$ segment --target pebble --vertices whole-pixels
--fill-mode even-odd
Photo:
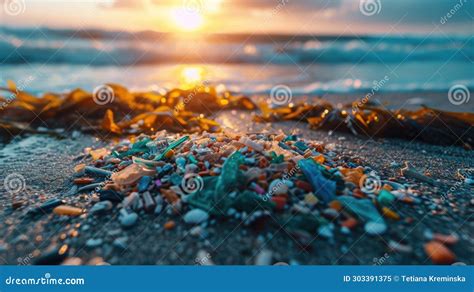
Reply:
[[[202,227],[198,226],[194,226],[194,227],[190,229],[189,233],[193,236],[197,236],[197,237],[201,235],[202,229]]]
[[[97,239],[88,239],[86,242],[86,246],[92,248],[97,247],[101,245],[102,245],[103,241],[103,240],[99,238]]]
[[[189,211],[184,215],[184,217],[183,218],[186,223],[191,224],[199,224],[203,222],[208,220],[209,216],[209,215],[207,212],[200,209],[194,209]]]
[[[351,234],[351,233],[350,229],[344,226],[343,225],[340,229],[340,232],[343,234],[347,235]]]
[[[134,212],[130,212],[130,213],[123,209],[120,212],[119,220],[121,225],[124,227],[132,227],[136,223],[138,219],[138,215]]]
[[[393,240],[390,240],[388,244],[389,249],[396,252],[406,253],[410,253],[413,251],[412,247],[408,245],[402,244]]]
[[[371,235],[379,235],[385,233],[386,229],[387,231],[387,226],[385,223],[381,222],[369,221],[364,226],[364,231]]]
[[[63,261],[61,265],[68,266],[78,266],[82,265],[83,262],[81,258],[77,257],[70,257]]]
[[[328,225],[324,225],[318,228],[318,234],[323,237],[327,239],[330,239],[334,237],[334,235],[330,225],[326,224]]]
[[[272,264],[273,253],[272,251],[267,249],[262,249],[256,257],[255,261],[255,265],[262,266],[267,266]]]
[[[97,203],[90,209],[89,213],[95,215],[102,214],[111,209],[112,209],[113,205],[111,201],[105,200],[107,201],[102,201]]]
[[[128,237],[124,236],[125,237],[121,237],[117,238],[113,241],[113,245],[118,248],[123,250],[127,249],[128,245],[127,246]]]

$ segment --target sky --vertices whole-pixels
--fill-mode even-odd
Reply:
[[[249,33],[314,34],[376,34],[429,33],[435,30],[438,33],[474,34],[474,0],[100,0],[96,1],[88,0],[1,0],[0,25],[19,27],[37,26],[57,28],[92,28],[135,31],[148,30],[179,33]]]

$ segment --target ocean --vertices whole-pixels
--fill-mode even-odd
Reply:
[[[24,90],[36,93],[67,91],[78,87],[90,90],[104,83],[118,83],[137,90],[166,90],[183,84],[205,82],[214,85],[219,89],[246,94],[268,94],[275,85],[287,85],[294,95],[321,95],[325,93],[347,93],[368,92],[376,86],[380,92],[446,92],[454,85],[460,84],[474,90],[473,62],[474,58],[474,40],[472,36],[418,35],[355,36],[267,35],[201,35],[189,37],[182,37],[148,31],[135,33],[118,31],[53,29],[43,28],[22,28],[0,27],[0,81],[3,87],[7,79],[23,85]]]

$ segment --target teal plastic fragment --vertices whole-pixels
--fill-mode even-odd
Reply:
[[[307,159],[303,159],[298,162],[300,168],[311,185],[315,194],[322,200],[327,203],[335,199],[336,191],[336,182],[327,178],[323,175],[322,166],[316,163],[313,159],[309,158]]]
[[[284,162],[284,155],[280,154],[281,155],[277,155],[273,150],[272,152],[270,152],[271,157],[271,161],[272,163],[276,163],[276,164]]]
[[[241,152],[237,151],[228,157],[224,163],[219,177],[217,182],[215,191],[217,196],[222,196],[231,192],[237,188],[241,184],[245,181],[245,177],[239,167],[244,162],[244,157]]]
[[[286,225],[289,230],[304,230],[312,234],[315,233],[318,227],[328,224],[327,220],[317,215],[309,214],[298,214],[296,215],[290,215],[290,218],[284,218],[283,224]]]
[[[122,153],[119,153],[118,156],[120,158],[134,155],[138,153],[145,153],[149,151],[149,149],[146,145],[147,143],[151,141],[151,139],[149,138],[145,138],[133,144],[131,148],[127,151]]]
[[[189,139],[189,136],[183,136],[183,137],[171,143],[161,154],[157,156],[154,160],[162,160],[164,157],[169,151],[174,149],[178,147],[182,144]]]
[[[389,206],[392,204],[396,197],[390,192],[384,189],[382,189],[379,193],[377,199],[378,202],[383,206]]]
[[[344,208],[350,211],[356,215],[361,219],[365,221],[370,221],[384,223],[384,220],[372,202],[368,199],[357,199],[353,197],[343,195],[345,196],[339,196],[336,200],[340,201]]]
[[[194,155],[190,154],[188,157],[188,158],[192,163],[197,164],[198,162],[196,158],[195,159]]]
[[[189,195],[187,200],[190,205],[205,210],[214,215],[221,216],[226,216],[229,209],[232,208],[242,211],[250,212],[256,209],[270,209],[274,207],[275,203],[268,200],[264,201],[263,197],[254,192],[247,190],[240,192],[239,187],[245,186],[246,182],[244,174],[239,168],[244,160],[244,156],[238,150],[226,159],[222,167],[221,174],[217,177],[205,177],[203,180],[204,188],[200,191]]]
[[[301,141],[298,141],[293,144],[298,148],[298,149],[302,151],[306,151],[308,148],[308,147],[305,142]]]

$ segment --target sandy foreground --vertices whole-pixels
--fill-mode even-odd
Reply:
[[[450,248],[456,255],[458,263],[474,264],[474,202],[472,198],[472,186],[463,183],[456,175],[458,169],[473,168],[474,152],[465,150],[460,147],[445,147],[394,139],[370,139],[356,137],[348,134],[309,130],[306,123],[287,122],[270,125],[253,123],[249,112],[221,112],[216,118],[223,126],[235,131],[252,133],[264,131],[275,133],[282,131],[287,134],[297,133],[308,139],[320,141],[331,145],[339,155],[360,159],[363,166],[369,166],[378,172],[382,178],[399,177],[399,167],[393,167],[393,162],[400,164],[408,161],[421,171],[429,172],[432,177],[440,181],[440,187],[435,187],[410,179],[399,179],[433,198],[440,198],[448,193],[453,194],[453,199],[438,207],[428,200],[415,205],[400,205],[397,211],[403,218],[410,217],[414,219],[410,224],[402,221],[390,225],[388,232],[381,236],[367,236],[361,228],[349,235],[334,231],[334,241],[316,237],[310,250],[305,250],[289,235],[284,226],[273,226],[258,235],[236,221],[218,221],[207,228],[207,238],[194,237],[188,233],[189,227],[179,223],[180,217],[176,218],[177,226],[174,230],[165,231],[163,226],[168,216],[142,214],[133,229],[122,230],[117,219],[117,210],[103,216],[82,218],[61,217],[51,214],[31,219],[23,214],[26,206],[16,210],[12,208],[12,196],[0,187],[0,232],[3,236],[0,240],[0,264],[32,264],[51,247],[67,243],[71,250],[70,256],[82,258],[82,264],[94,264],[102,261],[111,264],[149,264],[153,265],[174,264],[196,264],[199,250],[205,251],[214,264],[254,264],[263,252],[271,251],[271,263],[312,264],[361,264],[365,265],[382,264],[431,264],[423,249],[427,234],[431,231],[446,234],[455,233],[460,240]],[[59,140],[51,137],[37,135],[20,137],[0,145],[0,177],[4,178],[11,173],[18,173],[25,177],[26,184],[25,192],[34,203],[47,198],[63,198],[72,185],[73,166],[79,163],[79,155],[85,147],[105,145],[93,137],[81,134],[72,139]],[[424,95],[420,100],[416,94],[396,99],[389,95],[378,97],[381,102],[391,101],[389,107],[412,107],[418,102],[441,109],[456,111],[474,111],[472,101],[464,107],[454,106],[442,94]],[[396,253],[388,251],[387,244],[391,239],[402,240],[414,250],[409,253]],[[325,96],[336,103],[352,101],[354,97]],[[118,248],[113,242],[118,238],[127,238],[125,248]],[[102,243],[96,247],[86,246],[86,242],[91,239],[101,239]],[[437,207],[445,214],[433,214]],[[76,236],[65,236],[76,231]]]

